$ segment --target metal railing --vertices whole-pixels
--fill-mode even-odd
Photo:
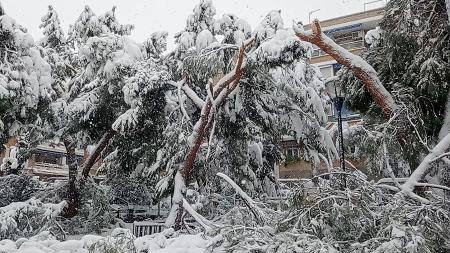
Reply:
[[[155,233],[159,233],[163,231],[165,227],[164,222],[154,221],[148,221],[136,222],[137,221],[133,222],[133,234],[137,237],[154,234]]]

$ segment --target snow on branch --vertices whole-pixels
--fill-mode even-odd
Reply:
[[[218,226],[216,225],[195,211],[192,207],[187,201],[187,200],[183,198],[183,207],[186,211],[188,213],[207,231],[208,231],[216,227]]]
[[[254,215],[257,220],[261,223],[264,224],[266,223],[264,217],[264,215],[261,209],[257,206],[256,202],[247,195],[233,180],[226,175],[222,173],[217,173],[216,175],[220,177],[226,181],[240,196],[243,200],[246,205]]]
[[[211,116],[213,112],[213,100],[208,98],[201,108],[200,117],[194,126],[192,134],[188,138],[190,147],[187,152],[184,163],[179,168],[177,174],[182,176],[180,182],[178,184],[182,184],[190,178],[198,151],[211,125]],[[213,88],[214,104],[220,104],[237,86],[245,66],[244,62],[245,50],[253,41],[254,37],[244,41],[240,49],[236,66],[232,71],[221,78]],[[183,204],[181,196],[184,194],[185,188],[181,187],[177,187],[177,183],[176,183],[174,191],[173,203],[171,211],[167,220],[166,221],[166,226],[174,225],[175,230],[181,229],[181,217],[183,213]],[[224,97],[220,96],[224,89],[226,92]]]
[[[293,28],[296,33],[297,37],[304,41],[309,42],[317,46],[332,57],[339,63],[350,69],[361,81],[372,97],[374,101],[382,110],[386,118],[390,118],[394,111],[396,110],[397,106],[392,96],[385,88],[378,77],[377,73],[373,67],[360,57],[351,53],[347,50],[337,44],[331,39],[323,33],[319,22],[316,18],[311,25],[312,32],[304,31],[302,27],[295,24]]]
[[[178,82],[169,82],[169,84],[178,88],[178,87],[180,83],[181,82],[184,84],[181,86],[181,88],[189,99],[191,99],[195,105],[199,108],[202,108],[205,103],[196,93],[196,92],[191,89],[185,82],[185,80],[181,80],[183,81]]]
[[[446,153],[450,146],[450,134],[447,134],[431,151],[423,160],[419,166],[414,171],[405,183],[401,187],[402,190],[397,194],[406,195],[423,203],[427,205],[430,201],[424,198],[419,196],[413,192],[416,186],[420,186],[424,184],[418,182],[428,173],[430,169],[430,165],[434,162],[436,158],[441,156],[441,155]],[[437,187],[435,185],[433,187]]]

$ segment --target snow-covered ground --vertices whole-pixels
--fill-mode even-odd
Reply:
[[[128,229],[122,229],[118,228],[113,231],[110,236],[105,237],[96,235],[84,235],[81,239],[77,240],[58,241],[50,232],[46,231],[42,232],[38,235],[28,239],[24,238],[19,239],[15,242],[7,239],[0,241],[0,253],[90,253],[119,252],[123,253],[134,252],[177,253],[196,253],[205,252],[210,245],[211,238],[202,234],[190,235],[178,235],[171,229],[167,229],[161,233],[135,238]]]

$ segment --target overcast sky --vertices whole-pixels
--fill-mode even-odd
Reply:
[[[113,6],[117,6],[116,13],[119,22],[136,25],[131,37],[138,42],[143,42],[153,31],[169,31],[169,48],[173,48],[173,35],[184,28],[187,16],[192,13],[192,9],[200,0],[77,0],[0,0],[7,14],[13,18],[30,32],[36,40],[42,37],[42,32],[38,27],[42,16],[46,13],[48,5],[53,5],[59,15],[63,28],[66,33],[70,24],[74,23],[85,5],[89,5],[97,15],[110,10]],[[317,9],[321,9],[313,14],[311,18],[318,18],[322,20],[357,12],[364,10],[364,4],[374,0],[212,0],[216,10],[216,18],[225,13],[233,13],[247,20],[253,29],[270,10],[281,10],[285,25],[290,25],[294,19],[308,23],[308,13]],[[367,9],[384,6],[385,0],[376,3],[368,4]]]

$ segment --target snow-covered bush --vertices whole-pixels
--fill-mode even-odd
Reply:
[[[62,234],[58,224],[56,224],[56,218],[62,211],[66,204],[64,201],[58,204],[51,204],[49,203],[45,204],[34,198],[31,199],[24,202],[15,202],[0,208],[0,238],[12,239],[14,240],[21,237],[29,237],[35,235],[41,231],[46,230],[50,230]]]
[[[6,206],[13,202],[20,202],[25,201],[29,199],[42,187],[39,181],[35,179],[25,175],[16,175],[13,174],[9,175],[0,177],[0,207]]]
[[[221,224],[225,226],[218,229],[220,235],[224,237],[224,246],[230,249],[243,250],[258,250],[269,252],[338,252],[447,252],[450,248],[450,241],[449,228],[446,224],[450,221],[450,213],[448,209],[448,203],[431,193],[430,198],[435,198],[432,204],[426,205],[394,194],[388,186],[371,183],[355,174],[347,174],[346,179],[348,188],[344,190],[338,190],[342,187],[332,187],[328,180],[315,180],[316,189],[305,191],[302,187],[295,190],[291,198],[290,208],[281,214],[285,217],[268,226],[252,225],[248,222]],[[266,217],[275,217],[267,209],[261,208],[262,213],[267,214]],[[341,174],[332,180],[342,180]],[[252,215],[243,218],[248,221],[252,219]],[[308,187],[314,186],[314,182],[309,182]],[[233,218],[240,217],[234,214]]]

